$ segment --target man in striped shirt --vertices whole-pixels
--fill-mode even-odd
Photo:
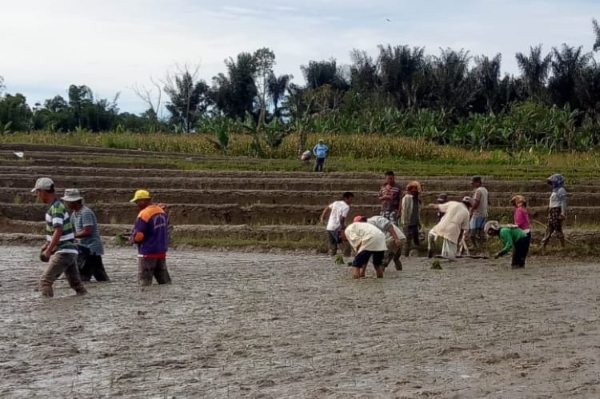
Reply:
[[[54,183],[50,178],[43,177],[37,180],[35,186],[31,191],[35,193],[41,201],[49,206],[45,216],[46,226],[46,243],[42,248],[41,259],[50,263],[40,280],[40,290],[43,296],[53,297],[53,284],[63,272],[71,288],[75,290],[78,295],[85,295],[87,291],[82,283],[77,266],[78,251],[75,242],[75,236],[70,216],[62,202],[56,197]]]

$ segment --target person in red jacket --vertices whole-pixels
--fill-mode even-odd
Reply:
[[[140,285],[147,286],[152,285],[154,277],[158,284],[170,284],[171,280],[166,263],[166,254],[168,250],[169,240],[169,220],[163,206],[152,203],[150,193],[145,190],[137,190],[133,199],[129,202],[136,203],[140,211],[136,219],[130,239],[130,241],[138,246],[138,280]]]

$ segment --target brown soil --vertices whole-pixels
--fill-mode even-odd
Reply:
[[[525,270],[507,270],[506,261],[461,261],[434,272],[423,258],[406,259],[404,272],[388,271],[382,280],[371,278],[354,282],[347,266],[336,266],[326,257],[221,253],[173,252],[168,260],[174,285],[136,289],[135,254],[130,250],[111,250],[104,258],[112,284],[88,283],[89,297],[74,297],[64,281],[56,282],[56,298],[44,301],[33,290],[42,269],[34,249],[2,246],[0,260],[1,285],[0,299],[4,304],[0,338],[1,397],[130,397],[367,398],[599,398],[600,361],[596,344],[600,326],[597,315],[599,270],[596,265],[529,264]]]

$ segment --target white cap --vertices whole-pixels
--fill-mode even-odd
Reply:
[[[52,179],[46,177],[42,177],[37,180],[35,186],[31,191],[31,192],[35,192],[38,190],[49,190],[54,187],[54,183]]]

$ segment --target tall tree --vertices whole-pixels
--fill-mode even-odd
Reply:
[[[257,91],[254,79],[257,69],[256,61],[253,54],[244,52],[239,54],[235,60],[232,57],[224,61],[227,68],[227,74],[220,73],[213,78],[213,98],[218,109],[225,115],[232,118],[240,119],[244,119],[247,112],[252,114],[254,111],[254,103],[257,96]]]
[[[497,54],[491,59],[485,55],[481,56],[475,57],[475,66],[471,72],[475,80],[475,91],[476,101],[474,105],[474,112],[494,112],[499,110],[498,104],[498,100],[501,70],[501,54]]]
[[[553,103],[561,107],[568,103],[572,109],[578,108],[578,103],[575,89],[576,83],[580,77],[585,67],[588,66],[591,59],[591,54],[583,52],[583,46],[574,47],[563,44],[560,49],[553,48],[552,74],[548,84],[549,89]]]
[[[283,75],[277,76],[272,72],[268,80],[268,92],[271,102],[273,106],[273,116],[276,118],[281,118],[282,115],[280,106],[283,99],[290,85],[293,75]]]
[[[530,48],[529,56],[520,52],[515,55],[517,63],[528,91],[529,96],[533,97],[539,100],[543,98],[545,87],[550,71],[552,60],[552,55],[550,54],[543,56],[542,53],[542,44]]]
[[[205,114],[211,104],[211,100],[209,90],[209,86],[202,80],[198,78],[199,66],[192,71],[186,66],[183,67],[178,67],[176,72],[168,73],[165,82],[164,90],[170,101],[166,104],[166,108],[171,115],[172,121],[175,125],[181,126],[183,131],[190,133],[201,116]]]
[[[275,64],[275,55],[273,51],[268,48],[262,48],[255,51],[254,58],[256,67],[254,80],[257,92],[259,111],[259,116],[257,125],[258,131],[264,125],[267,111],[268,104],[267,103],[269,91],[269,79],[273,72],[273,68]]]

